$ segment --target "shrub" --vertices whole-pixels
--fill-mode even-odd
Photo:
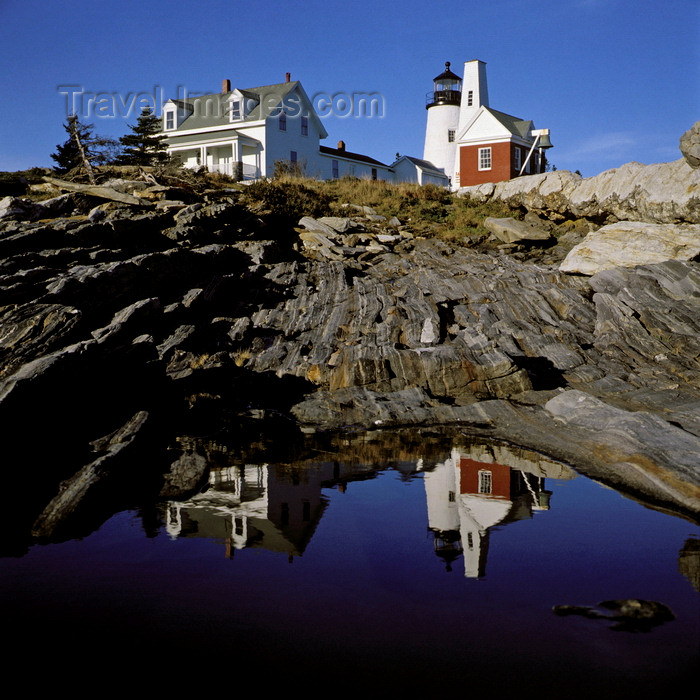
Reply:
[[[269,216],[279,221],[295,224],[304,216],[319,217],[330,213],[330,196],[297,180],[261,180],[252,184],[244,189],[244,197],[250,208],[257,213]]]

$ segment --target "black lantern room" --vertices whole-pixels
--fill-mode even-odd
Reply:
[[[438,105],[460,105],[461,97],[462,79],[450,70],[450,62],[446,62],[444,72],[434,78],[434,90],[426,95],[426,108]]]

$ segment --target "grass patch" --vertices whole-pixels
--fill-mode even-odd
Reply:
[[[438,186],[403,183],[395,184],[380,180],[376,181],[347,177],[336,180],[320,181],[295,177],[291,178],[282,177],[269,183],[260,183],[262,193],[269,193],[269,187],[275,183],[285,188],[277,192],[276,197],[288,196],[298,188],[298,193],[294,197],[294,214],[317,216],[311,209],[322,201],[320,209],[327,208],[337,215],[345,216],[350,213],[341,205],[352,204],[369,207],[389,219],[396,216],[402,224],[408,225],[414,234],[432,238],[438,238],[455,245],[471,245],[484,239],[489,233],[483,227],[483,220],[488,216],[499,217],[514,216],[513,211],[506,205],[498,202],[479,203],[457,196]],[[257,193],[254,185],[248,188],[253,198]],[[276,201],[276,206],[283,206],[282,201]],[[270,205],[266,198],[265,205]]]

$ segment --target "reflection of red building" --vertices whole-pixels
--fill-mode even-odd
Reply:
[[[544,477],[499,463],[482,461],[461,454],[459,450],[453,450],[452,457],[425,477],[429,516],[429,529],[433,532],[436,554],[445,561],[449,570],[453,561],[460,556],[464,557],[465,576],[478,579],[485,575],[489,541],[489,530],[493,527],[532,517],[532,511],[548,509],[551,492],[544,490]],[[482,449],[473,456],[493,457]]]
[[[462,456],[459,463],[460,481],[460,494],[477,494],[497,498],[511,500],[512,486],[512,471],[510,467],[499,464],[478,462]]]

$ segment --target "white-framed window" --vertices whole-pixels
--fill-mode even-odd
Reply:
[[[231,104],[231,121],[236,121],[242,118],[241,108],[241,104],[239,100],[234,100]]]
[[[492,167],[492,151],[491,147],[484,147],[478,149],[478,170],[490,170]]]
[[[338,179],[339,177],[339,161],[337,160],[332,160],[332,178],[334,179]]]
[[[165,115],[165,130],[171,130],[175,128],[175,111],[167,111]]]
[[[448,129],[448,142],[452,143],[455,139],[455,129]]]
[[[492,472],[485,470],[479,470],[478,475],[478,493],[483,494],[492,494]]]
[[[514,149],[514,159],[513,163],[514,165],[514,169],[519,172],[521,168],[521,150],[517,145]]]
[[[473,90],[469,90],[467,94],[467,106],[471,107],[472,105],[473,107]]]
[[[304,136],[308,136],[308,117],[302,115],[301,120],[301,135]]]
[[[281,112],[279,116],[279,130],[282,131],[286,131],[287,129],[287,116],[285,112]]]

